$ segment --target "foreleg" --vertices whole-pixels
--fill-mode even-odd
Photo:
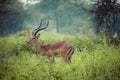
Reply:
[[[50,62],[50,63],[54,63],[55,61],[55,56],[52,56],[48,57],[48,58]]]

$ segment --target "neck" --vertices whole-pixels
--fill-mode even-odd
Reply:
[[[42,45],[37,39],[37,42],[36,40],[34,44],[37,51],[38,52],[42,53],[41,52],[41,45]]]

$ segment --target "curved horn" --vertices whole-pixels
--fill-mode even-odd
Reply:
[[[38,32],[47,28],[49,23],[49,19],[47,23],[46,25],[46,27],[45,25],[42,29],[41,27],[40,29],[41,25],[38,27],[40,28],[35,29],[33,35],[36,35]]]
[[[39,27],[35,29],[32,31],[32,35],[35,35],[36,30],[37,30],[41,27],[42,23],[42,21],[41,19]]]
[[[47,23],[46,25],[47,26],[45,26],[38,31],[46,29],[48,27],[49,21],[49,19]]]
[[[39,28],[40,28],[42,24],[42,20],[41,20]]]

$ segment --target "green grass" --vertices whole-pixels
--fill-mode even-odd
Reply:
[[[119,80],[120,78],[120,54],[117,49],[113,46],[110,46],[106,44],[106,43],[99,40],[98,38],[94,37],[88,37],[80,35],[65,35],[47,32],[42,32],[40,38],[44,44],[45,44],[57,41],[66,40],[70,42],[74,45],[76,50],[75,51],[72,57],[72,63],[69,65],[66,63],[64,61],[61,57],[57,57],[55,58],[55,62],[54,64],[50,64],[48,59],[47,58],[47,57],[37,54],[33,45],[29,45],[25,42],[29,39],[30,36],[24,32],[21,32],[14,35],[12,35],[5,37],[1,37],[0,40],[0,80]]]

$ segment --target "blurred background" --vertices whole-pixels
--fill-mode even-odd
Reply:
[[[43,25],[46,24],[46,21],[49,20],[49,27],[45,30],[49,31],[58,32],[56,33],[71,34],[77,34],[75,33],[88,34],[93,33],[93,29],[94,29],[91,19],[91,15],[83,9],[75,5],[75,1],[73,0],[1,0],[0,3],[0,36],[3,36],[8,35],[12,33],[13,34],[19,31],[24,30],[32,30],[37,27],[39,26],[41,18],[43,21]],[[86,2],[85,6],[88,7],[89,7],[89,5],[90,1],[84,0],[81,1]],[[81,3],[79,0],[78,1],[78,3]]]

